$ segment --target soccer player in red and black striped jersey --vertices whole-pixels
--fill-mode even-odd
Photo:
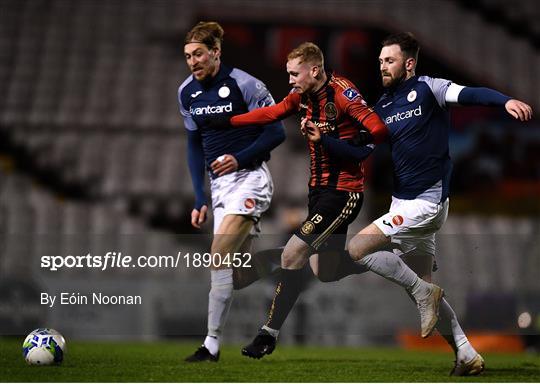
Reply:
[[[304,43],[289,54],[287,68],[293,89],[283,101],[271,107],[261,108],[245,114],[234,116],[231,120],[232,126],[263,124],[280,120],[298,113],[302,116],[303,120],[313,122],[323,134],[323,140],[319,143],[309,142],[311,165],[311,176],[309,184],[311,188],[322,187],[335,190],[351,192],[363,192],[363,168],[354,157],[347,160],[345,156],[336,160],[328,151],[329,138],[346,139],[354,139],[361,130],[368,131],[376,142],[380,142],[386,137],[387,131],[385,125],[376,113],[368,106],[355,86],[346,78],[333,74],[327,75],[323,68],[322,53],[313,43]],[[314,54],[318,51],[321,56]]]
[[[288,55],[287,70],[293,90],[284,100],[273,106],[261,108],[231,118],[230,123],[235,126],[267,124],[298,113],[302,116],[301,128],[304,135],[315,124],[322,133],[320,141],[308,141],[311,162],[310,169],[308,217],[287,243],[281,256],[282,270],[267,321],[251,344],[241,350],[244,355],[256,358],[272,353],[279,330],[300,294],[302,287],[302,268],[312,254],[318,254],[318,264],[314,269],[322,281],[333,281],[351,273],[365,271],[362,266],[354,263],[344,250],[348,225],[357,217],[363,201],[364,177],[362,162],[372,151],[372,146],[350,146],[347,141],[356,142],[367,137],[367,141],[377,143],[383,141],[387,134],[386,126],[375,112],[369,108],[356,87],[348,79],[325,72],[323,53],[314,43],[303,43]]]

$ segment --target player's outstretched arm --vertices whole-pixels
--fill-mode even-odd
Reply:
[[[229,120],[232,126],[263,125],[270,124],[286,118],[292,115],[298,111],[298,106],[300,102],[300,96],[295,93],[291,93],[279,103],[273,105],[251,110],[251,111],[244,114],[234,116]]]
[[[525,103],[519,100],[515,99],[511,99],[505,103],[505,107],[506,111],[516,119],[523,121],[527,121],[531,119],[533,114],[532,107]]]
[[[507,112],[515,118],[521,121],[529,121],[532,117],[532,108],[527,104],[519,100],[510,97],[490,88],[482,87],[463,87],[456,84],[451,84],[446,93],[445,102],[451,104],[456,102],[462,105],[475,105],[498,106],[504,106]]]

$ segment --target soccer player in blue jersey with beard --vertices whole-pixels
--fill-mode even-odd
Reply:
[[[449,154],[448,134],[450,129],[448,107],[452,105],[482,105],[503,107],[512,116],[521,121],[531,120],[532,110],[529,105],[488,88],[463,87],[448,80],[415,75],[419,45],[411,33],[399,33],[385,38],[379,58],[381,75],[385,92],[375,106],[375,110],[387,125],[394,168],[394,187],[391,206],[388,213],[379,218],[362,230],[350,241],[348,249],[352,258],[359,261],[370,270],[395,282],[405,288],[411,296],[416,296],[424,281],[430,282],[435,251],[435,235],[447,218],[449,202],[449,184],[452,166]],[[434,297],[436,311],[423,318],[434,320],[422,324],[422,336],[427,338],[435,326],[452,347],[456,355],[455,365],[450,374],[458,376],[476,375],[484,371],[484,361],[471,345],[460,326],[454,311],[441,294]],[[391,252],[381,250],[392,240],[400,242],[403,250],[409,254],[403,260]]]
[[[379,60],[383,84],[386,90],[374,109],[387,125],[394,166],[394,183],[393,200],[389,212],[369,225],[353,238],[349,244],[350,256],[368,269],[404,287],[418,306],[421,316],[422,336],[427,338],[436,327],[454,350],[457,358],[451,374],[457,376],[478,375],[484,370],[484,360],[472,347],[460,326],[454,311],[443,297],[443,291],[437,286],[430,284],[435,252],[435,235],[446,219],[448,211],[448,185],[452,166],[450,161],[448,145],[449,119],[447,107],[451,105],[487,105],[504,107],[509,114],[523,122],[532,118],[532,109],[526,104],[488,88],[464,87],[443,79],[436,79],[425,76],[417,77],[415,71],[419,49],[418,43],[411,34],[401,33],[389,37],[384,41]],[[274,350],[277,336],[268,333],[259,335],[243,351],[249,350],[249,357],[260,358]],[[360,139],[354,142],[337,139],[327,149],[333,156],[355,156],[349,146],[357,146],[370,141]],[[324,138],[314,121],[303,120],[302,125],[309,140],[318,143]],[[401,244],[403,260],[393,252],[385,251],[392,240]],[[363,272],[351,269],[348,274],[355,274]]]
[[[186,36],[184,50],[186,61],[192,74],[183,82],[178,91],[178,98],[188,138],[188,163],[195,194],[195,204],[191,214],[191,224],[199,229],[206,220],[208,207],[204,187],[205,172],[209,174],[214,218],[214,237],[210,253],[222,255],[223,261],[226,254],[245,251],[249,248],[250,234],[256,227],[261,214],[269,208],[273,192],[273,183],[266,162],[270,157],[270,151],[284,141],[285,136],[282,124],[278,122],[260,127],[233,128],[229,126],[217,126],[216,122],[223,121],[225,116],[231,116],[247,112],[253,109],[274,104],[273,98],[263,83],[240,69],[228,67],[221,63],[221,47],[224,31],[217,22],[199,22]],[[243,274],[252,274],[255,268],[234,269],[226,263],[212,268],[208,310],[208,332],[203,344],[194,354],[185,359],[189,362],[218,361],[221,335],[231,303],[233,288],[240,288],[253,281],[252,276],[247,278]]]

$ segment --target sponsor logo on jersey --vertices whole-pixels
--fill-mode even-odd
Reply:
[[[327,133],[332,131],[335,130],[335,125],[328,122],[313,122],[319,129],[322,133]]]
[[[359,97],[360,97],[360,95],[358,91],[357,91],[353,88],[349,88],[344,91],[343,90],[343,95],[350,101],[352,101]]]
[[[203,91],[200,90],[192,94],[191,95],[192,98],[195,98],[203,92]]]
[[[218,94],[221,98],[225,98],[229,96],[231,91],[230,90],[226,85],[224,85],[218,90]]]
[[[397,215],[392,218],[392,223],[397,226],[400,226],[403,222],[404,220],[402,216],[398,215]]]
[[[326,118],[329,120],[335,120],[337,116],[337,109],[335,103],[331,102],[327,103],[326,102],[324,109]]]
[[[200,115],[208,115],[224,113],[224,112],[231,113],[232,111],[232,102],[229,103],[225,105],[212,106],[208,105],[204,107],[198,107],[196,108],[190,107],[190,114],[199,116]]]
[[[392,101],[391,101],[387,103],[382,105],[382,108],[385,108],[393,103]]]
[[[247,209],[251,209],[255,207],[255,203],[254,199],[249,198],[244,201],[244,205]]]
[[[407,100],[410,102],[414,102],[412,101],[416,100],[417,96],[417,92],[415,90],[411,90],[407,96]]]
[[[399,112],[389,116],[384,119],[386,120],[384,120],[387,125],[392,123],[397,122],[408,119],[414,116],[414,117],[418,117],[422,115],[422,111],[421,106],[420,104],[417,108],[413,109],[403,112]]]
[[[306,221],[301,228],[301,233],[305,235],[308,235],[314,231],[315,225],[314,223],[310,221]]]

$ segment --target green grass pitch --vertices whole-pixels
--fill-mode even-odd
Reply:
[[[415,352],[389,348],[342,348],[278,346],[272,355],[258,361],[241,356],[239,346],[226,346],[222,349],[220,362],[191,364],[183,362],[183,358],[196,349],[198,343],[172,342],[138,343],[118,342],[69,342],[65,361],[59,366],[27,366],[21,354],[22,339],[0,338],[0,382],[302,382],[498,382],[540,382],[540,360],[538,356],[523,354],[514,355],[496,354],[485,354],[487,370],[483,375],[477,377],[457,378],[448,376],[453,358],[452,353]]]

